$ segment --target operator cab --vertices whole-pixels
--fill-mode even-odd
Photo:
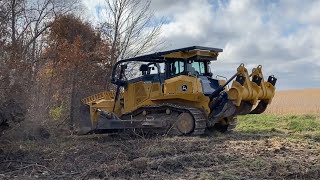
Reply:
[[[164,77],[163,68],[161,63],[153,62],[152,62],[145,64],[141,64],[139,68],[139,72],[138,74],[136,73],[135,77],[131,78],[131,79],[126,81],[126,83],[133,83],[141,81],[148,83],[154,83],[159,82],[163,83],[165,79]]]
[[[158,73],[159,74],[160,74],[162,80],[173,78],[173,77],[181,75],[188,75],[197,77],[202,76],[206,76],[210,77],[213,75],[211,74],[209,64],[210,66],[210,61],[201,61],[179,60],[172,60],[164,64],[156,63],[141,64],[139,69],[141,72],[141,76],[146,77],[143,79],[149,79],[156,78]]]
[[[168,79],[172,78],[176,76],[183,75],[193,76],[200,79],[201,81],[203,93],[206,95],[209,95],[213,93],[219,86],[219,81],[215,79],[212,78],[212,74],[210,68],[210,61],[206,60],[190,60],[186,59],[188,60],[180,60],[170,61],[166,63],[166,79]]]
[[[123,86],[128,83],[136,82],[140,81],[153,83],[158,82],[161,84],[167,79],[173,78],[177,76],[183,75],[192,76],[200,79],[203,87],[203,92],[205,95],[209,95],[213,93],[219,86],[218,80],[212,78],[212,74],[210,70],[210,62],[217,60],[218,53],[223,51],[220,49],[214,48],[195,46],[156,53],[132,58],[119,61],[115,64],[112,74],[112,83],[113,83],[119,86]],[[121,75],[121,70],[123,65],[120,66],[120,71],[116,69],[121,64],[126,64],[130,62],[142,62],[139,68],[141,76],[135,78],[127,81],[122,80]],[[120,75],[116,75],[118,71]]]
[[[175,61],[170,61],[167,63],[166,64],[166,77],[169,78],[180,75],[184,75],[203,76],[212,76],[212,74],[210,71],[210,66],[209,68],[210,61],[202,61],[182,60],[177,60]]]
[[[140,69],[142,76],[135,79],[135,82],[139,81],[150,82],[154,83],[155,82],[163,82],[167,79],[173,78],[177,76],[183,75],[192,76],[201,80],[202,88],[204,94],[209,95],[213,93],[219,86],[218,80],[212,78],[212,74],[210,70],[210,61],[194,60],[171,60],[165,63],[165,67],[160,67],[159,63],[155,63],[141,64]],[[165,69],[165,73],[161,73],[161,69]]]

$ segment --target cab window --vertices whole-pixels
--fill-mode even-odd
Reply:
[[[175,62],[170,64],[170,75],[172,76],[174,75],[183,73],[185,70],[185,62],[183,61],[175,61]]]
[[[195,71],[196,71],[198,75],[204,75],[205,73],[205,63],[203,61],[201,62],[194,61],[192,64],[192,66],[194,70]]]

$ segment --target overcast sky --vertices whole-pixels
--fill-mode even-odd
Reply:
[[[219,55],[217,62],[212,63],[212,69],[215,75],[217,74],[229,77],[235,73],[236,69],[240,63],[244,63],[247,68],[250,69],[261,64],[263,68],[265,79],[267,79],[268,75],[273,74],[278,78],[277,89],[283,90],[320,87],[320,0],[316,1],[286,0],[152,0],[152,9],[154,10],[156,18],[165,17],[166,23],[163,25],[161,37],[168,44],[165,50],[183,47],[197,45],[222,48],[224,52]],[[97,11],[103,4],[104,0],[83,0],[84,4],[87,8],[90,15],[90,19],[98,20]]]

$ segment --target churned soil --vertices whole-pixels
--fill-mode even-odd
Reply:
[[[0,179],[129,179],[318,179],[320,175],[320,140],[308,137],[293,138],[288,134],[277,132],[266,134],[249,134],[238,130],[225,134],[216,133],[202,137],[144,137],[140,135],[133,136],[121,135],[91,135],[85,136],[69,135],[51,136],[47,138],[38,138],[15,141],[8,140],[5,136],[0,139]]]

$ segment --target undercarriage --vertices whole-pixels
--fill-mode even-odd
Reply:
[[[90,132],[98,133],[102,133],[113,132],[120,130],[132,130],[142,132],[142,131],[149,134],[184,135],[189,135],[193,136],[202,135],[208,132],[216,130],[223,132],[230,131],[234,129],[236,125],[236,117],[222,119],[214,124],[209,122],[206,117],[208,116],[201,110],[193,107],[189,107],[175,104],[157,104],[159,105],[148,106],[139,108],[133,112],[125,114],[119,118],[114,114],[101,111],[99,119]],[[84,113],[89,112],[89,111],[84,109]]]

